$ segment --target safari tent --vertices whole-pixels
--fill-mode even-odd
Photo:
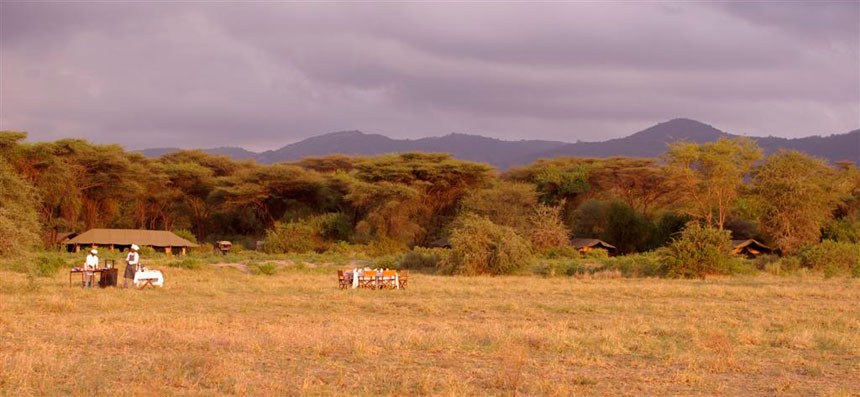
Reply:
[[[73,246],[66,246],[65,242],[72,238],[76,237],[79,234],[75,232],[60,232],[55,235],[53,242],[55,248],[61,249],[65,246],[68,252],[73,252]]]
[[[773,250],[769,247],[758,241],[753,239],[747,239],[745,240],[732,240],[733,246],[733,255],[742,255],[748,257],[755,257],[764,254],[770,254]]]
[[[616,247],[606,242],[599,239],[583,238],[573,238],[570,243],[576,249],[580,252],[584,253],[598,248],[607,250],[610,254],[614,254],[617,250]]]
[[[73,247],[73,252],[78,252],[81,247],[97,247],[109,249],[127,249],[133,244],[151,247],[157,251],[169,253],[176,252],[185,254],[187,249],[197,245],[169,231],[155,230],[121,229],[91,229],[63,242],[68,246]]]

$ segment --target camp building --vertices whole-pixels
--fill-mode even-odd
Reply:
[[[573,238],[570,242],[572,246],[580,252],[583,253],[590,251],[594,249],[604,249],[611,254],[615,253],[617,249],[616,247],[604,241],[599,239],[587,238]]]
[[[124,250],[129,248],[133,244],[140,246],[149,246],[160,252],[185,254],[187,249],[197,245],[169,231],[157,230],[117,229],[91,229],[63,242],[66,246],[73,247],[73,252],[77,252],[82,248],[95,247]]]
[[[732,240],[733,246],[733,254],[745,256],[751,258],[764,254],[770,254],[774,251],[770,247],[753,239],[747,239],[745,240]]]

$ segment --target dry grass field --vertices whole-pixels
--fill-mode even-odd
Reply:
[[[195,270],[166,269],[167,286],[159,290],[86,290],[68,287],[66,274],[34,281],[19,273],[0,272],[0,395],[286,395],[378,394],[477,395],[620,395],[860,395],[860,281],[811,277],[740,277],[695,281],[636,279],[586,280],[529,276],[487,277],[448,277],[414,274],[408,291],[338,291],[333,269],[285,269],[271,276],[245,274],[230,266]]]

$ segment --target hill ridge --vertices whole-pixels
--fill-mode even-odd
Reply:
[[[566,156],[589,157],[609,157],[616,156],[639,157],[656,157],[665,151],[667,143],[678,141],[704,143],[723,138],[732,138],[742,136],[726,132],[706,123],[687,118],[675,118],[654,125],[627,136],[603,141],[578,141],[574,143],[546,140],[509,140],[466,133],[452,132],[445,135],[408,139],[398,139],[379,134],[363,132],[359,130],[345,130],[313,136],[277,149],[260,152],[249,151],[239,147],[220,147],[202,150],[209,153],[224,155],[237,160],[251,159],[264,164],[299,160],[303,158],[331,154],[360,155],[365,156],[410,151],[451,153],[457,159],[488,163],[502,170],[515,166],[527,164],[541,158]],[[798,150],[836,162],[843,160],[860,162],[860,128],[843,134],[815,135],[800,138],[764,137],[747,136],[757,141],[767,154],[780,149]],[[153,148],[136,151],[151,157],[158,157],[171,152],[182,150],[178,148]]]

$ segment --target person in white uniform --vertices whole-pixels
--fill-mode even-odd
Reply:
[[[134,244],[131,247],[131,249],[126,258],[126,267],[124,272],[123,283],[123,288],[128,288],[128,284],[129,280],[133,281],[135,277],[135,273],[140,270],[140,259],[138,251],[140,247]]]
[[[94,275],[93,270],[97,269],[99,262],[98,252],[96,249],[92,249],[85,259],[84,269],[85,273],[84,274],[85,279],[84,288],[92,288],[94,281]]]

